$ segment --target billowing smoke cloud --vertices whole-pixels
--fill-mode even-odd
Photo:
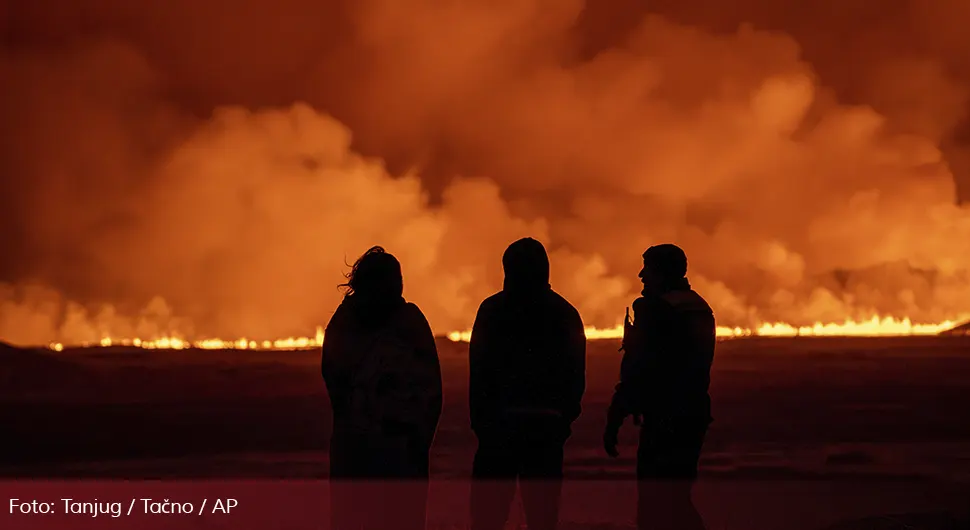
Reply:
[[[326,322],[340,298],[345,265],[371,245],[381,244],[403,261],[407,297],[420,304],[439,333],[468,327],[480,300],[501,286],[501,253],[510,241],[529,234],[544,241],[552,254],[553,286],[579,307],[588,325],[613,326],[638,289],[639,254],[649,245],[673,240],[688,250],[693,285],[712,302],[724,326],[781,320],[798,324],[888,315],[935,322],[970,311],[970,208],[958,206],[970,159],[963,137],[970,91],[970,44],[961,27],[946,24],[967,11],[962,2],[888,3],[879,20],[862,28],[867,9],[794,18],[759,0],[725,14],[705,0],[658,6],[649,14],[625,2],[541,0],[461,2],[369,0],[352,3],[249,0],[224,11],[212,3],[67,2],[57,17],[28,3],[6,2],[0,114],[5,140],[0,148],[3,263],[0,267],[0,339],[23,343],[95,340],[104,334],[275,337],[307,334]],[[834,48],[824,34],[849,34]]]

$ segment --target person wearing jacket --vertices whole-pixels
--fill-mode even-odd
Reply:
[[[610,456],[616,457],[618,431],[626,418],[631,417],[641,425],[637,457],[638,499],[638,528],[703,530],[704,524],[691,499],[691,486],[696,478],[702,446],[711,420],[710,375],[716,341],[716,329],[713,311],[704,299],[692,289],[687,279],[687,257],[683,250],[672,244],[651,246],[643,255],[643,267],[639,275],[643,285],[642,296],[633,302],[634,320],[625,324],[620,379],[607,413],[607,423],[604,434],[604,448]]]
[[[579,417],[585,386],[586,340],[582,321],[576,309],[549,285],[549,261],[544,246],[535,239],[525,238],[510,244],[503,257],[505,276],[503,290],[481,302],[472,330],[469,351],[470,360],[469,397],[471,426],[479,441],[472,472],[471,513],[472,530],[499,530],[506,523],[518,478],[529,528],[533,530],[551,530],[558,525],[564,445],[571,433],[571,424]]]
[[[430,451],[442,409],[442,386],[440,365],[433,333],[421,309],[403,299],[403,281],[400,262],[381,247],[373,247],[358,259],[348,275],[347,293],[326,327],[322,349],[321,371],[331,401],[333,424],[330,447],[331,509],[332,529],[385,528],[416,530],[425,528]],[[372,503],[383,503],[383,509],[374,511]]]

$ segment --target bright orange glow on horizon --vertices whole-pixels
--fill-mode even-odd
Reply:
[[[817,323],[812,326],[797,327],[784,323],[764,323],[755,329],[736,327],[717,327],[717,336],[723,338],[764,337],[880,337],[903,336],[932,336],[956,327],[968,317],[931,324],[912,323],[908,318],[899,319],[875,316],[867,321],[846,321],[842,323]],[[178,337],[163,337],[152,339],[106,337],[97,343],[68,344],[52,343],[48,347],[56,352],[73,347],[101,347],[122,346],[146,349],[170,349],[177,350],[190,349],[223,350],[302,350],[320,347],[323,342],[324,332],[322,327],[318,327],[314,337],[292,337],[270,341],[258,341],[242,338],[234,340],[214,339],[205,339],[193,341]],[[593,327],[586,327],[586,335],[589,340],[618,339],[622,337],[622,325],[611,328],[600,329]],[[452,331],[445,336],[453,342],[469,342],[471,331]]]
[[[960,324],[964,319],[957,321],[946,321],[934,324],[913,324],[908,317],[898,320],[892,317],[883,317],[875,316],[869,320],[856,322],[849,319],[842,323],[816,323],[811,326],[796,327],[786,323],[764,323],[754,329],[738,327],[718,327],[716,331],[718,338],[737,338],[753,336],[768,337],[787,337],[808,336],[861,337],[916,336],[928,336],[935,335],[953,328]],[[622,338],[623,330],[622,324],[612,328],[600,329],[593,327],[586,327],[586,335],[589,340]],[[449,340],[466,342],[470,339],[471,331],[448,333]]]

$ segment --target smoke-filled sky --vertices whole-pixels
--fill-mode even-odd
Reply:
[[[966,0],[654,0],[330,0],[0,0],[0,246],[0,339],[28,343],[178,331],[187,335],[266,338],[306,334],[326,323],[340,298],[345,265],[374,243],[383,245],[404,263],[405,296],[422,307],[437,332],[469,328],[479,301],[501,286],[501,254],[508,243],[527,234],[544,241],[552,256],[553,286],[579,308],[587,325],[613,326],[639,290],[640,253],[653,243],[676,242],[689,253],[691,282],[712,303],[723,326],[782,320],[797,324],[885,315],[935,322],[970,311],[970,12]]]

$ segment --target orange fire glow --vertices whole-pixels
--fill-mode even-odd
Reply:
[[[755,328],[729,327],[717,327],[717,336],[722,338],[765,337],[879,337],[902,336],[932,336],[953,328],[963,321],[947,321],[931,324],[914,323],[908,318],[899,319],[875,316],[865,321],[846,320],[842,323],[817,323],[811,326],[796,327],[785,323],[764,323]],[[216,339],[190,340],[175,336],[151,339],[106,337],[97,343],[84,343],[71,345],[60,343],[52,343],[48,347],[56,352],[72,347],[106,347],[117,346],[153,349],[260,350],[301,350],[317,348],[323,344],[324,330],[318,326],[314,337],[292,337],[270,341],[257,341],[244,338],[233,340]],[[586,335],[589,340],[622,338],[622,325],[611,328],[586,327]],[[449,332],[446,337],[453,342],[466,342],[470,340],[471,330]]]
[[[738,327],[718,327],[716,331],[718,338],[736,338],[753,336],[770,337],[820,336],[865,337],[914,336],[936,335],[955,327],[962,321],[948,321],[932,324],[913,324],[909,318],[898,320],[892,317],[873,316],[870,320],[862,321],[847,320],[842,323],[829,323],[825,324],[818,322],[811,326],[796,327],[786,323],[764,323],[754,329]],[[612,328],[600,329],[593,327],[586,328],[586,335],[589,340],[604,339],[617,339],[622,337],[623,331],[622,324]],[[448,334],[449,340],[466,342],[470,339],[471,331],[456,331]]]
[[[229,349],[246,350],[296,350],[316,348],[322,346],[324,334],[323,328],[317,327],[314,337],[291,337],[282,339],[259,341],[242,338],[234,340],[214,339],[205,339],[192,341],[176,336],[151,339],[131,338],[114,338],[106,337],[97,343],[84,343],[73,345],[66,345],[62,343],[53,343],[49,345],[51,350],[60,351],[70,347],[109,347],[113,346],[132,347],[147,349],[171,349],[175,350],[190,349],[223,350]]]

